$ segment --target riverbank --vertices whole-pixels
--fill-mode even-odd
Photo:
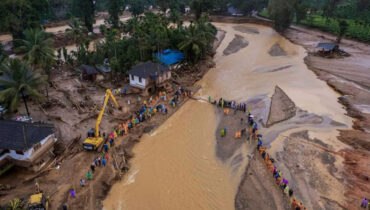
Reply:
[[[29,102],[29,108],[34,119],[53,122],[57,130],[57,134],[61,143],[57,148],[55,160],[42,171],[36,174],[16,168],[4,175],[0,181],[0,193],[2,197],[0,204],[4,205],[14,198],[20,198],[26,201],[34,191],[34,178],[38,178],[41,189],[49,197],[53,209],[58,209],[64,204],[73,209],[102,209],[101,202],[106,196],[111,186],[118,181],[118,172],[113,166],[113,155],[119,157],[120,153],[127,163],[127,167],[130,168],[130,158],[132,158],[132,148],[139,142],[142,135],[150,132],[159,126],[181,107],[186,100],[180,100],[175,109],[170,105],[170,101],[162,102],[168,109],[168,115],[158,114],[148,121],[140,124],[130,131],[130,134],[119,138],[114,142],[116,146],[111,149],[109,162],[106,167],[96,169],[92,181],[88,181],[86,187],[80,187],[79,183],[80,179],[84,178],[93,160],[98,154],[94,152],[83,151],[81,144],[87,132],[95,122],[106,89],[123,88],[105,81],[92,83],[87,81],[80,80],[74,70],[67,67],[58,71],[54,71],[50,77],[51,85],[49,89],[49,102],[42,105],[33,102]],[[141,107],[141,102],[150,98],[143,97],[138,101],[139,93],[125,84],[128,89],[127,95],[116,96],[118,103],[123,107],[122,112],[114,109],[112,105],[108,106],[101,124],[101,131],[108,132],[126,120]],[[214,65],[211,54],[192,68],[184,67],[173,72],[173,82],[175,87],[181,87],[195,92],[197,88],[194,84]],[[75,190],[77,197],[73,198],[68,194],[71,189]],[[217,34],[220,41],[215,40],[215,47],[222,39],[222,32]],[[25,113],[25,108],[21,106],[17,114]],[[124,170],[120,176],[124,176]]]
[[[368,192],[366,185],[367,170],[362,157],[366,157],[360,149],[367,145],[366,132],[356,131],[357,137],[351,138],[353,130],[344,130],[343,124],[327,118],[335,113],[330,114],[323,112],[318,112],[323,115],[316,115],[303,110],[311,109],[319,106],[323,106],[326,101],[335,101],[340,100],[348,109],[348,100],[353,100],[353,96],[342,96],[338,95],[334,98],[323,100],[316,104],[311,102],[298,104],[297,116],[273,126],[267,130],[268,142],[272,143],[271,147],[278,159],[283,161],[280,166],[298,188],[296,192],[310,208],[328,208],[332,206],[340,209],[353,208],[357,205],[364,193]],[[336,83],[344,88],[355,80],[359,82],[353,84],[357,88],[351,90],[353,95],[359,93],[357,97],[361,97],[353,107],[357,107],[357,110],[347,111],[347,115],[351,111],[350,117],[359,116],[357,113],[360,108],[363,112],[362,116],[355,122],[354,127],[363,126],[359,129],[366,131],[367,123],[364,117],[367,111],[366,99],[367,95],[357,89],[366,90],[367,78],[369,74],[365,73],[368,66],[366,45],[349,40],[343,40],[344,50],[352,54],[350,58],[335,59],[314,58],[311,54],[303,56],[309,69],[313,70],[315,64],[323,66],[325,63],[326,69],[319,75],[319,79],[323,79],[327,84]],[[303,46],[307,51],[307,46],[313,50],[318,42],[331,42],[336,39],[322,32],[312,31],[298,32],[295,26],[287,32],[294,31],[292,37],[285,35],[292,42]],[[280,72],[295,72],[296,67],[288,63],[281,63],[281,67],[275,68],[258,67],[253,72],[266,74],[266,79],[261,83],[266,83],[268,76]],[[275,55],[279,57],[284,56],[290,57],[298,52],[288,48],[285,42],[279,41],[282,48],[291,52],[284,55],[280,53]],[[316,134],[328,127],[337,127],[340,132],[334,130],[323,134]],[[238,23],[251,23],[250,18],[236,18]],[[309,98],[308,89],[300,93],[304,100]],[[232,18],[228,16],[224,22],[222,18],[216,19],[223,23],[232,23]],[[280,137],[276,129],[291,130]],[[294,96],[293,101],[297,101],[296,91],[285,92],[290,96]],[[347,198],[348,190],[357,190],[356,195]],[[288,90],[284,86],[295,82],[289,78],[282,86],[283,90]],[[327,78],[320,76],[327,71],[332,71],[332,75]],[[298,122],[300,117],[306,118],[307,125]],[[288,151],[283,150],[285,144],[288,149],[290,145],[296,145]],[[337,195],[337,192],[347,191],[346,195]],[[335,82],[334,76],[344,80]],[[264,25],[272,24],[267,21],[262,20]],[[353,150],[360,153],[354,157]],[[310,37],[309,33],[318,33],[314,36]],[[350,145],[354,145],[357,150],[351,149]],[[269,41],[267,45],[277,46]],[[296,147],[305,152],[297,152]],[[299,80],[303,83],[309,86],[304,80]],[[338,142],[336,136],[344,143]],[[353,164],[359,159],[359,164]],[[306,62],[309,57],[311,63]],[[302,42],[294,42],[295,39]],[[264,60],[269,62],[270,58]],[[297,68],[304,68],[303,65]],[[297,129],[301,130],[297,134]],[[353,168],[348,168],[349,164]],[[300,132],[308,132],[306,134]],[[313,158],[305,158],[309,156]],[[304,168],[309,170],[302,170]]]
[[[314,56],[311,52],[315,51],[315,44],[318,42],[332,42],[336,39],[333,35],[315,30],[308,30],[304,28],[294,27],[285,32],[285,36],[294,43],[301,45],[309,52],[304,61],[310,69],[317,74],[318,78],[326,82],[330,86],[342,95],[337,99],[346,107],[348,115],[354,118],[353,129],[349,130],[340,130],[338,139],[351,147],[341,151],[345,170],[345,179],[348,183],[345,192],[348,202],[345,207],[351,209],[357,208],[360,202],[362,197],[370,197],[370,188],[368,174],[370,174],[370,168],[365,163],[370,159],[370,134],[369,130],[370,120],[370,116],[367,107],[370,107],[370,76],[369,71],[370,49],[369,45],[351,40],[343,39],[340,48],[351,54],[351,56],[337,59],[330,59]]]

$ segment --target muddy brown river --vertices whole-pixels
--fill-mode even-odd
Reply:
[[[151,134],[143,136],[140,142],[134,148],[135,157],[131,161],[132,167],[124,179],[112,187],[107,198],[103,203],[105,209],[131,209],[135,210],[146,209],[234,209],[234,201],[241,178],[247,164],[246,157],[239,168],[235,171],[230,165],[230,161],[221,161],[215,154],[218,119],[215,108],[209,104],[198,101],[188,101],[183,107]],[[294,102],[298,107],[311,113],[330,118],[347,126],[351,126],[351,119],[345,115],[345,110],[337,101],[338,95],[322,81],[318,80],[314,74],[305,66],[303,59],[307,52],[301,47],[293,44],[268,27],[249,24],[233,24],[213,23],[220,29],[226,31],[226,35],[218,49],[215,57],[216,67],[208,72],[199,83],[202,88],[197,95],[206,99],[210,95],[216,99],[220,97],[242,101],[261,95],[271,97],[274,92],[275,85],[279,85]],[[305,126],[304,129],[310,129],[310,135],[323,139],[337,147],[345,147],[336,140],[336,127],[320,128],[312,128]],[[223,52],[233,40],[236,34],[248,41],[248,46],[224,57]],[[269,54],[270,49],[278,43],[286,55],[274,56]],[[249,144],[244,144],[240,151],[244,156],[252,149]],[[276,139],[293,131],[284,129]],[[279,145],[272,143],[273,150],[280,150]],[[338,186],[336,190],[342,190],[342,186]],[[248,30],[240,30],[244,26]],[[338,199],[345,199],[338,195]],[[278,125],[275,129],[280,129]]]

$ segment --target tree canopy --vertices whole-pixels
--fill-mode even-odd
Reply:
[[[124,1],[122,0],[108,0],[107,4],[109,15],[108,21],[114,28],[118,28],[119,24],[119,17],[122,13],[124,9]]]
[[[0,31],[4,31],[12,33],[14,38],[23,38],[23,32],[25,29],[39,27],[43,16],[47,11],[48,5],[47,0],[0,0]]]
[[[269,3],[268,8],[269,14],[271,18],[274,22],[274,26],[275,28],[278,32],[282,32],[289,27],[293,19],[293,10],[294,0],[270,0]]]
[[[46,84],[46,76],[42,76],[39,70],[31,71],[29,63],[22,61],[16,58],[17,59],[10,59],[3,63],[0,67],[0,71],[3,73],[4,77],[0,78],[0,83],[6,88],[0,92],[0,103],[6,104],[11,111],[15,111],[18,107],[20,103],[20,99],[22,98],[25,104],[28,116],[29,113],[26,100],[26,96],[34,100],[39,101],[44,100],[44,96],[37,91],[40,86]]]
[[[20,40],[20,45],[17,49],[18,53],[19,52],[25,53],[23,59],[28,62],[35,68],[41,69],[45,72],[48,73],[50,69],[55,63],[55,57],[54,53],[53,40],[48,33],[40,29],[36,28],[37,29],[28,29],[24,31],[24,39]]]
[[[92,32],[93,30],[93,25],[95,22],[95,16],[94,18],[95,12],[95,1],[93,0],[72,0],[72,14],[76,17],[78,17],[82,19],[88,31]]]

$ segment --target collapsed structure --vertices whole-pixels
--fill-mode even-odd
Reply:
[[[0,166],[2,170],[14,166],[18,166],[27,168],[33,171],[38,171],[54,156],[53,152],[55,143],[57,140],[54,134],[54,127],[52,124],[40,123],[33,123],[16,121],[6,120],[0,120]]]

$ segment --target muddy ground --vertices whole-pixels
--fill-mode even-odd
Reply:
[[[341,130],[338,138],[343,142],[351,146],[350,148],[341,151],[341,155],[344,159],[344,169],[345,179],[348,183],[344,193],[348,201],[344,206],[350,209],[354,209],[358,208],[360,202],[363,197],[370,197],[370,185],[369,180],[370,168],[368,164],[370,156],[370,116],[369,112],[370,98],[370,45],[351,40],[344,39],[339,47],[352,55],[348,57],[331,58],[333,59],[319,57],[314,55],[315,47],[318,42],[335,42],[335,37],[329,34],[314,30],[301,27],[293,27],[286,32],[285,36],[293,42],[301,45],[306,48],[309,53],[305,60],[308,67],[317,74],[319,78],[326,82],[343,96],[338,99],[347,109],[347,114],[355,119],[352,130]]]
[[[246,209],[277,209],[281,210],[290,208],[290,203],[288,198],[282,192],[282,191],[275,182],[270,171],[266,167],[260,154],[255,150],[247,167],[245,174],[239,187],[238,193],[235,199],[235,209],[239,210]]]
[[[295,116],[296,112],[296,107],[294,103],[285,93],[280,87],[276,86],[275,88],[275,92],[271,99],[272,103],[270,108],[270,112],[268,120],[266,124],[267,127],[280,122],[291,118]],[[284,107],[284,109],[272,109],[276,107]]]
[[[287,54],[280,46],[279,44],[274,44],[276,45],[273,45],[269,52],[270,55],[273,56],[286,56]]]
[[[330,146],[319,139],[313,138],[303,132],[293,133],[277,141],[279,148],[286,148],[286,152],[276,152],[277,158],[283,162],[280,166],[292,181],[298,190],[296,194],[306,203],[309,208],[318,209],[357,209],[363,197],[370,197],[370,188],[369,179],[370,169],[368,162],[370,154],[369,147],[370,131],[369,126],[370,108],[370,94],[369,90],[370,76],[369,72],[370,62],[370,45],[345,39],[339,47],[352,55],[348,57],[338,57],[330,59],[314,56],[315,48],[318,42],[335,42],[336,37],[326,33],[297,26],[293,26],[283,35],[294,43],[301,45],[309,52],[305,60],[308,67],[337,92],[341,95],[338,99],[346,108],[348,115],[355,119],[352,130],[339,130],[338,139],[345,143],[338,148],[347,148],[337,152]],[[316,127],[331,126],[341,127],[340,123],[333,121],[325,116],[317,116],[306,112],[297,107],[296,116],[286,121],[279,123],[271,128],[264,136],[267,145],[275,140],[280,132],[301,127],[305,124]],[[212,17],[212,21],[231,23],[258,23],[264,25],[271,26],[271,22],[259,19],[223,17]],[[272,56],[284,56],[284,52],[277,46],[270,51]],[[255,69],[260,72],[268,72],[281,71],[291,67],[285,66],[278,69]],[[240,188],[236,197],[236,204],[243,206],[238,199],[247,200],[238,194],[243,194],[244,188]],[[314,165],[308,160],[318,160],[322,159],[321,164]],[[343,190],[339,192],[330,190],[332,188],[337,189],[339,185]],[[319,170],[322,177],[318,177],[317,169]],[[249,190],[246,186],[244,192]],[[227,148],[233,148],[230,144]],[[301,170],[305,167],[309,170]]]
[[[323,168],[334,173],[338,172],[338,174],[331,175],[343,180],[334,163],[336,159],[327,152],[332,148],[317,139],[310,139],[304,130],[302,135],[298,134],[293,134],[289,137],[285,137],[282,143],[278,142],[284,150],[277,153],[269,152],[275,160],[275,166],[283,172],[283,177],[289,180],[290,184],[290,188],[294,191],[293,196],[298,198],[304,205],[310,209],[327,209],[330,207],[336,207],[328,209],[333,209],[343,208],[343,204],[336,204],[336,199],[332,199],[329,195],[325,196],[318,196],[317,193],[323,190],[328,190],[333,188],[333,183],[325,177],[319,177],[323,173],[316,173]],[[250,151],[256,150],[256,141],[238,140],[233,139],[233,132],[229,137],[218,137],[217,142],[218,142],[217,153],[220,159],[233,157],[232,163],[244,158],[250,158],[249,162],[242,177],[241,183],[235,198],[235,205],[236,209],[288,209],[292,198],[285,195],[275,182],[259,154],[255,152],[251,153],[244,157],[239,157],[235,153],[239,147],[248,147]],[[273,142],[277,139],[278,135],[286,131],[307,126],[313,127],[342,126],[331,119],[312,114],[297,108],[291,100],[281,88],[276,87],[275,92],[270,100],[263,95],[262,98],[252,99],[247,102],[247,106],[251,109],[253,114],[259,125],[260,132],[263,136],[263,140],[264,146],[270,147],[271,142]],[[235,123],[238,119],[233,115],[222,117],[219,129],[230,124],[229,118],[233,118],[235,128],[243,127]],[[314,160],[318,159],[324,162],[322,167],[317,166],[314,162]],[[267,129],[266,125],[266,120],[269,125]],[[299,138],[304,138],[308,143]],[[268,116],[262,114],[268,112]],[[230,129],[234,132],[238,129]],[[320,201],[320,205],[314,205]],[[313,147],[307,147],[307,144]]]
[[[248,41],[244,39],[245,38],[239,35],[235,35],[234,39],[232,40],[223,52],[224,55],[226,56],[232,54],[233,54],[248,46],[249,44],[249,42]]]
[[[107,107],[101,123],[101,131],[108,133],[119,124],[130,118],[133,113],[139,109],[143,100],[148,100],[150,97],[141,97],[141,102],[138,101],[138,91],[129,87],[127,81],[123,80],[118,84],[112,84],[106,80],[95,82],[83,81],[73,69],[65,68],[60,71],[53,72],[50,79],[51,84],[48,90],[49,100],[41,104],[30,101],[29,106],[31,117],[36,120],[49,121],[54,123],[59,142],[55,151],[56,157],[52,162],[48,163],[40,173],[29,172],[21,168],[14,168],[0,178],[0,205],[4,205],[14,198],[20,198],[26,202],[31,194],[35,191],[34,182],[37,177],[41,190],[50,197],[51,209],[59,209],[64,203],[71,209],[102,209],[101,202],[105,197],[113,183],[119,180],[118,173],[126,173],[115,169],[113,163],[113,156],[117,158],[120,165],[123,159],[129,164],[129,160],[132,156],[131,151],[134,145],[139,142],[141,136],[157,127],[176,111],[186,99],[182,99],[176,108],[171,108],[169,100],[160,102],[168,107],[168,116],[159,113],[149,120],[137,126],[127,135],[119,138],[115,141],[116,145],[109,154],[110,158],[106,167],[97,168],[91,181],[87,181],[87,186],[80,187],[80,179],[85,178],[93,159],[97,157],[99,153],[83,151],[82,143],[85,138],[89,129],[95,126],[95,122],[104,99],[105,89],[111,89],[128,87],[128,95],[116,96],[117,101],[122,107],[122,111],[117,110],[110,102]],[[190,69],[185,67],[179,71],[173,72],[173,83],[175,89],[180,86],[196,92],[194,85],[214,64],[209,54],[206,59],[201,61],[194,67]],[[14,115],[25,115],[25,109],[22,105]],[[77,197],[73,199],[68,192],[72,189],[76,190]]]

